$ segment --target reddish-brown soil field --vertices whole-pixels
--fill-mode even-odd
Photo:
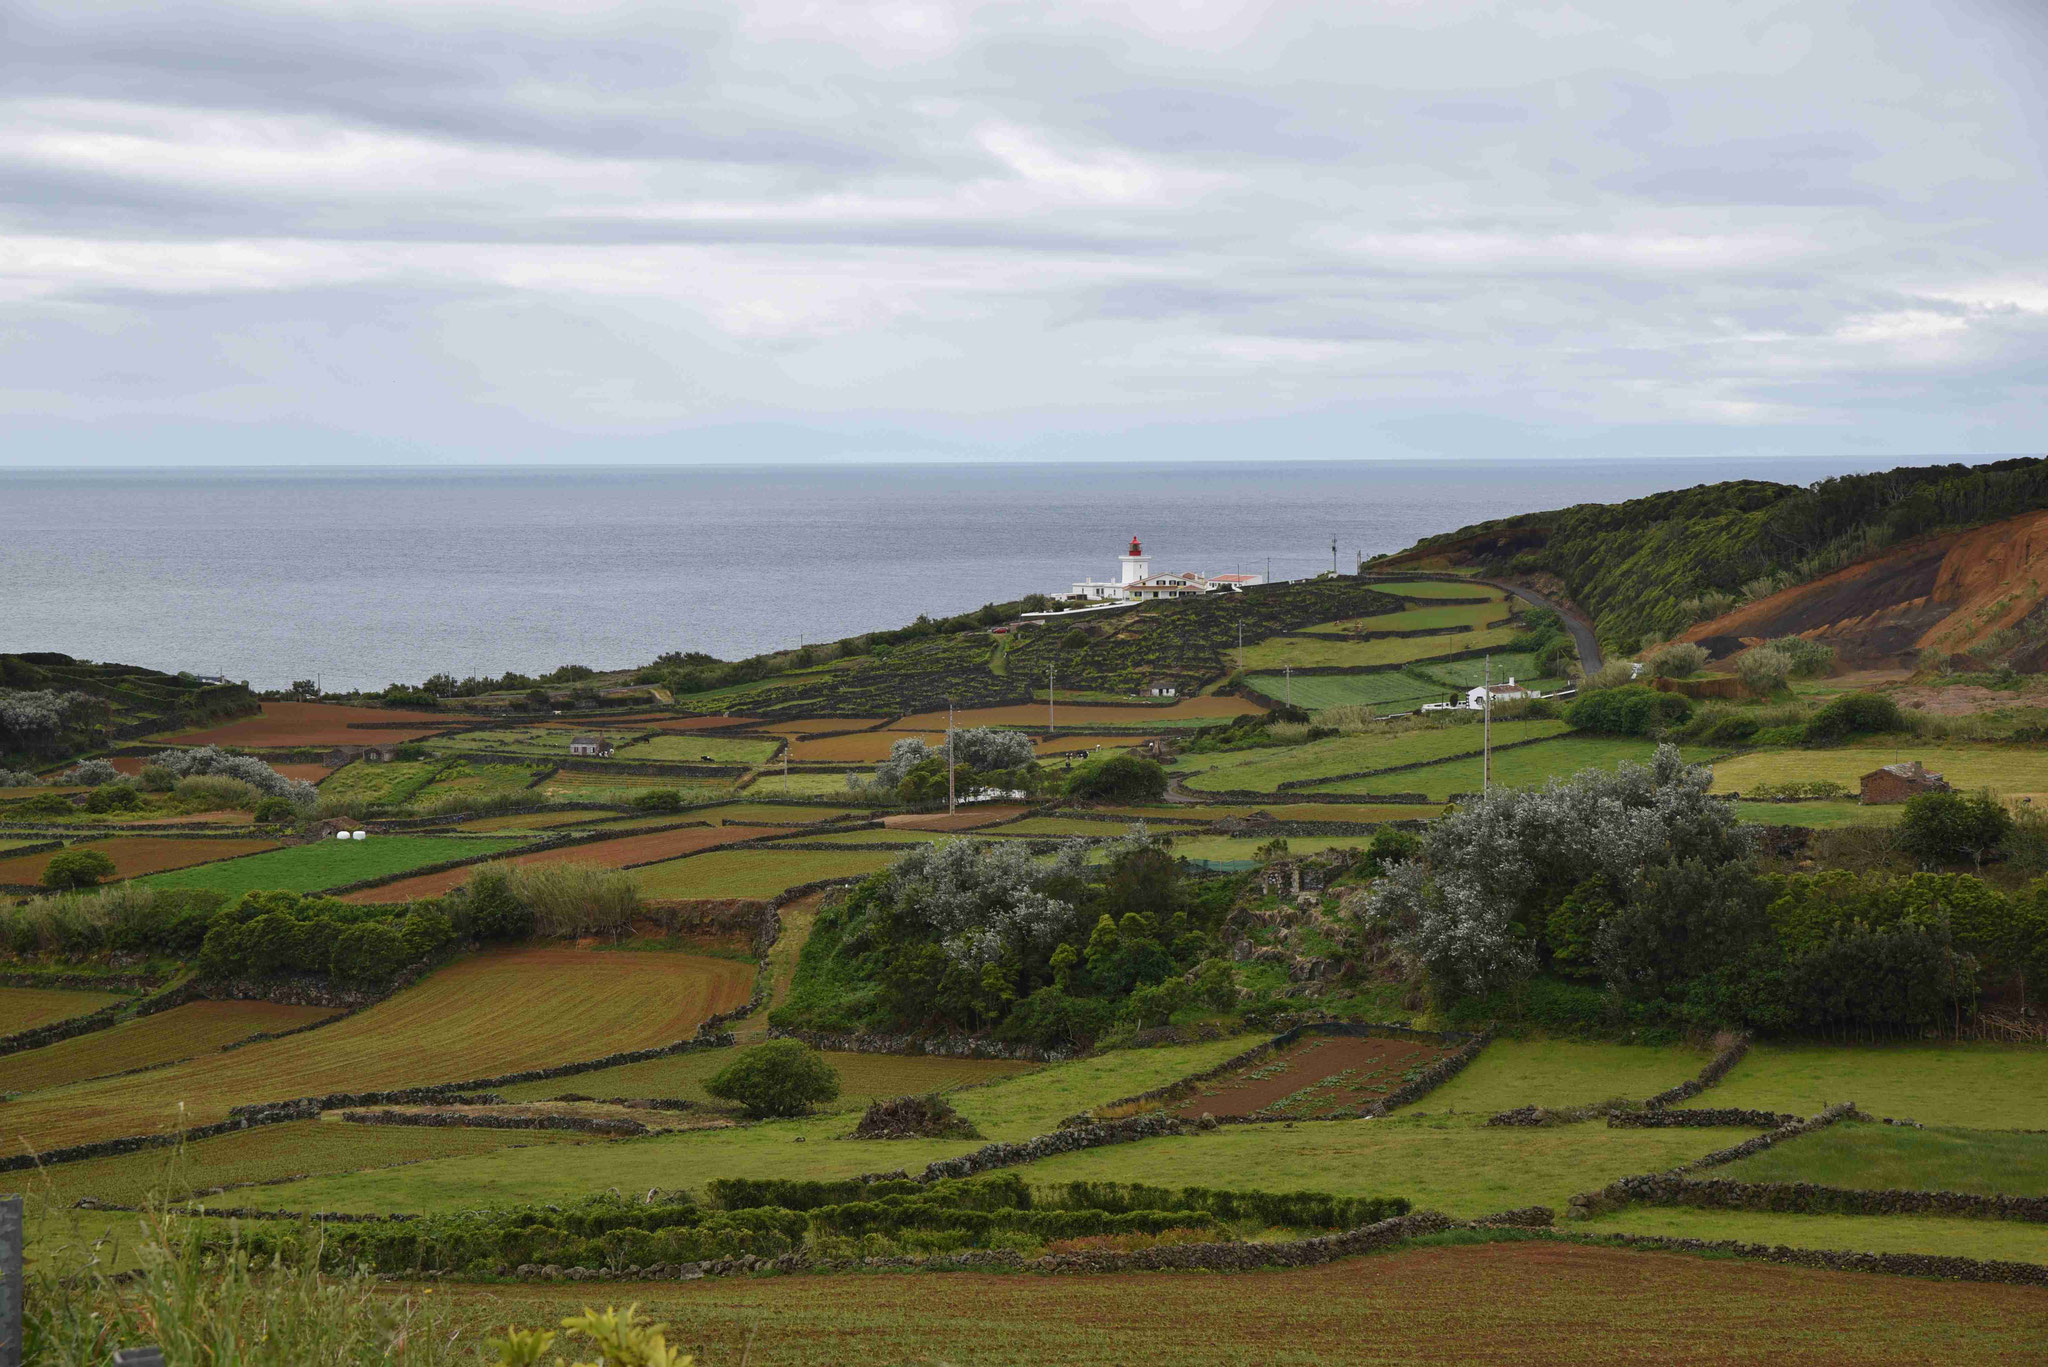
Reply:
[[[1013,805],[991,805],[957,812],[949,816],[944,813],[918,814],[901,814],[882,817],[883,824],[891,828],[932,831],[968,830],[1021,816],[1030,808]]]
[[[1964,1367],[2041,1361],[2048,1289],[1932,1281],[1540,1242],[1413,1248],[1311,1268],[1233,1274],[1132,1273],[1088,1276],[945,1274],[703,1279],[692,1283],[608,1284],[606,1304],[639,1303],[646,1316],[670,1324],[670,1341],[707,1363],[860,1367],[948,1362],[976,1367],[1123,1367],[1136,1361],[1190,1367],[1318,1367],[1322,1364],[1629,1364],[1789,1364],[1793,1367],[1868,1367],[1939,1362]],[[438,1286],[479,1335],[508,1323],[550,1327],[591,1299],[574,1285]]]
[[[198,823],[227,824],[246,823],[251,819],[248,812],[229,809],[221,809],[212,811],[137,819],[119,823],[124,826],[159,826]]]
[[[265,702],[260,715],[240,718],[205,730],[181,733],[165,739],[183,745],[216,745],[261,748],[355,744],[389,744],[417,738],[458,726],[461,718],[418,712],[308,702]],[[412,726],[351,727],[351,723],[417,723]]]
[[[0,1090],[21,1093],[198,1056],[258,1033],[279,1033],[335,1016],[336,1008],[276,1004],[258,1001],[208,1001],[193,1002],[93,1033],[0,1058]]]
[[[767,734],[794,736],[856,731],[882,725],[888,718],[812,718],[761,724],[754,729]]]
[[[770,835],[788,835],[788,828],[743,826],[687,826],[512,856],[506,862],[519,865],[570,863],[615,868],[664,860],[718,846]],[[439,895],[468,880],[473,868],[465,867],[420,876],[347,894],[343,900],[361,903],[392,903]]]
[[[897,741],[912,738],[921,739],[929,746],[936,747],[944,743],[944,732],[911,732],[892,730],[812,738],[792,737],[789,743],[789,758],[792,763],[849,763],[878,762],[887,758]]]
[[[1049,737],[1042,737],[1034,740],[1035,753],[1040,756],[1066,754],[1078,751],[1090,751],[1100,748],[1130,748],[1144,743],[1147,737],[1132,735],[1070,735],[1062,733]]]
[[[1191,1098],[1173,1109],[1175,1114],[1192,1117],[1205,1113],[1221,1116],[1267,1115],[1276,1118],[1299,1119],[1356,1113],[1362,1106],[1380,1099],[1403,1082],[1406,1075],[1443,1057],[1450,1050],[1419,1040],[1312,1036],[1239,1070],[1203,1083]]]
[[[280,848],[277,841],[258,839],[182,839],[170,836],[116,836],[77,847],[101,852],[114,862],[116,878],[131,878]],[[45,866],[59,851],[0,859],[0,884],[28,885],[38,883]]]

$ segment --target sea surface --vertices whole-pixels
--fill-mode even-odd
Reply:
[[[676,649],[734,658],[944,615],[1116,573],[1116,558],[1137,535],[1155,571],[1250,572],[1305,578],[1339,564],[1494,517],[1746,476],[1798,484],[1880,465],[1853,460],[1546,460],[1495,461],[651,468],[0,470],[0,651],[57,650],[82,658],[228,676],[266,689],[313,677],[329,690],[378,687],[446,671],[458,676],[543,672],[568,662],[626,668]]]

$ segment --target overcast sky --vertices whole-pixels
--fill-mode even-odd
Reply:
[[[2048,447],[2048,6],[2036,0],[1353,0],[943,3],[261,0],[0,0],[0,465],[1066,458],[1993,454]]]

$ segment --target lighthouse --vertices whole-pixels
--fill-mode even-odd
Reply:
[[[1119,557],[1121,572],[1120,584],[1126,586],[1149,576],[1149,567],[1138,538],[1134,536],[1131,540],[1127,552]]]

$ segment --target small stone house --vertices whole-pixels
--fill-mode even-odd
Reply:
[[[1176,683],[1166,680],[1156,680],[1148,685],[1147,692],[1149,696],[1157,698],[1176,698],[1178,694],[1178,687]]]
[[[613,747],[609,740],[601,736],[585,734],[572,737],[569,747],[570,755],[580,757],[612,757]]]
[[[1349,867],[1349,859],[1331,852],[1322,855],[1275,860],[1259,871],[1262,890],[1267,894],[1285,896],[1320,892]]]
[[[1860,802],[1866,805],[1897,804],[1924,793],[1951,791],[1951,787],[1941,775],[1926,771],[1918,759],[1880,767],[1862,776],[1860,780]]]
[[[392,762],[397,759],[399,746],[395,744],[379,745],[345,745],[333,747],[323,756],[322,764],[330,768],[337,768],[358,760],[366,762]]]

